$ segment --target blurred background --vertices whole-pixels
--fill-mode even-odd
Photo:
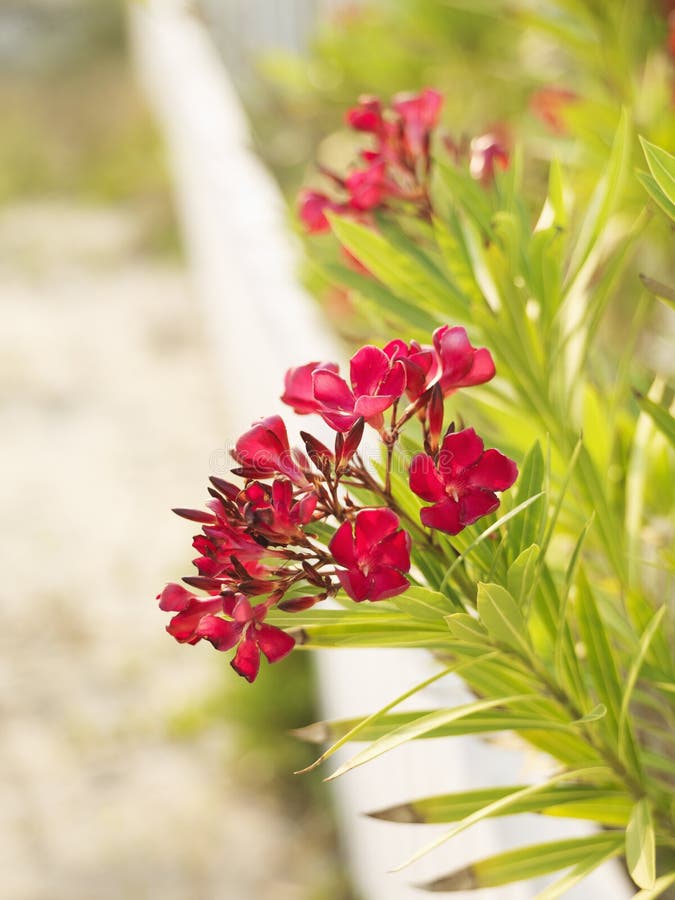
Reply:
[[[181,246],[164,149],[129,59],[126,9],[115,0],[1,0],[0,7],[0,411],[4,463],[0,489],[2,516],[3,626],[0,636],[0,894],[4,900],[66,900],[116,898],[318,900],[349,897],[338,866],[330,810],[315,798],[318,779],[297,779],[290,773],[311,761],[311,752],[285,733],[316,718],[304,658],[293,657],[278,666],[287,690],[273,693],[264,670],[257,690],[239,684],[223,656],[197,648],[181,648],[163,632],[166,619],[153,599],[164,583],[188,571],[191,530],[168,512],[172,506],[201,504],[212,459],[228,434],[227,411]]]
[[[143,900],[356,900],[344,874],[329,797],[318,776],[292,777],[313,755],[285,732],[320,716],[307,660],[300,653],[263,672],[255,690],[235,680],[224,658],[205,647],[178,647],[164,632],[165,619],[153,599],[164,583],[186,573],[190,529],[167,512],[172,505],[197,506],[204,499],[206,479],[230,431],[218,360],[184,255],[167,155],[130,60],[127,8],[114,0],[0,0],[0,423],[5,457],[0,492],[2,515],[3,627],[0,633],[0,865],[3,900]],[[364,90],[384,95],[430,85],[447,92],[445,119],[458,124],[456,138],[516,121],[543,163],[529,174],[534,189],[541,185],[553,141],[563,159],[576,151],[530,105],[534,90],[552,84],[583,92],[584,102],[566,108],[566,127],[585,136],[584,152],[601,156],[615,125],[616,101],[632,91],[628,70],[577,37],[575,52],[561,52],[535,20],[500,18],[497,3],[390,0],[366,4],[333,0],[202,0],[189,6],[216,44],[247,112],[256,150],[289,199],[306,178],[312,158],[344,159],[344,134],[328,137],[340,124],[345,108]],[[643,74],[649,104],[638,111],[650,140],[667,145],[668,124],[659,113],[668,101],[671,60],[667,52],[669,3],[656,3],[621,51],[638,56],[650,50]],[[338,296],[308,273],[306,281],[324,301],[326,320],[348,336],[366,328]]]

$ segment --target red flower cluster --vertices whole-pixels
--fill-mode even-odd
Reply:
[[[360,98],[357,106],[347,111],[346,122],[353,130],[370,134],[374,145],[360,153],[361,161],[364,165],[354,169],[344,178],[333,172],[323,170],[338,188],[340,199],[334,199],[323,193],[311,190],[304,190],[300,195],[299,216],[309,233],[327,232],[330,226],[325,212],[348,213],[361,216],[392,201],[411,204],[421,210],[429,210],[426,184],[430,166],[430,152],[431,136],[437,124],[443,100],[441,94],[426,88],[418,94],[399,94],[394,97],[390,108],[384,108],[378,98],[366,96]]]
[[[306,431],[301,433],[305,450],[292,449],[284,422],[277,414],[258,421],[238,439],[232,453],[241,485],[213,476],[206,510],[176,509],[177,514],[202,526],[192,543],[199,555],[192,561],[199,574],[182,579],[196,594],[177,584],[169,584],[159,596],[161,609],[175,613],[166,629],[179,642],[193,644],[206,639],[218,650],[237,649],[230,665],[250,682],[258,676],[261,652],[271,663],[285,657],[295,644],[294,637],[267,620],[270,611],[300,612],[343,589],[354,602],[386,600],[407,590],[412,540],[392,506],[389,469],[383,485],[371,474],[358,453],[366,422],[378,430],[388,450],[388,466],[401,430],[414,417],[420,421],[426,453],[414,457],[410,472],[410,490],[434,504],[421,511],[421,524],[453,534],[495,509],[499,502],[494,492],[508,488],[516,478],[516,465],[494,449],[483,452],[483,443],[472,430],[446,434],[439,453],[444,398],[461,388],[483,383],[494,377],[494,363],[487,348],[473,348],[463,327],[438,327],[428,345],[394,339],[382,349],[370,345],[360,348],[351,359],[348,383],[333,362],[313,362],[287,371],[283,400],[300,414],[317,414],[337,433],[332,450]],[[350,497],[351,485],[372,494],[373,504],[363,506]],[[332,527],[332,537],[325,539],[325,528],[317,528],[319,521]],[[386,427],[383,414],[391,408],[391,421]]]
[[[300,414],[318,413],[335,431],[348,431],[360,417],[381,432],[384,424],[383,413],[406,395],[411,402],[430,400],[430,390],[438,384],[443,396],[448,396],[458,389],[487,382],[495,375],[494,363],[488,349],[471,347],[465,328],[444,325],[434,332],[432,345],[421,345],[415,341],[408,343],[399,339],[391,341],[382,349],[369,345],[360,349],[350,360],[350,385],[341,377],[337,365],[314,362],[287,371],[282,400]]]

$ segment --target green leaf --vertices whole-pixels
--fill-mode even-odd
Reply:
[[[542,538],[540,531],[546,508],[544,502],[530,508],[526,514],[518,518],[509,528],[508,546],[514,559],[522,550],[535,542],[539,543]],[[524,459],[518,479],[518,492],[517,496],[519,501],[536,496],[541,496],[545,473],[545,466],[543,454],[538,440],[530,449]]]
[[[630,157],[631,143],[631,121],[627,110],[623,109],[607,164],[588,205],[586,214],[580,228],[579,235],[570,264],[570,274],[569,283],[573,282],[597,242],[620,199]]]
[[[478,583],[477,607],[480,620],[487,629],[489,634],[498,642],[518,651],[522,655],[529,657],[531,653],[531,646],[527,637],[527,630],[525,621],[520,609],[513,598],[506,589],[496,584]]]
[[[623,757],[625,744],[629,737],[628,718],[629,708],[636,682],[652,641],[666,612],[665,604],[654,615],[641,636],[640,641],[625,682],[619,716],[618,731],[619,731],[618,748],[619,755]]]
[[[471,714],[511,704],[530,697],[532,695],[518,695],[474,702],[449,709],[444,709],[424,714],[413,721],[397,728],[375,741],[342,765],[326,780],[334,780],[349,771],[374,759],[411,740],[420,738],[445,725],[460,721]]]
[[[618,732],[618,722],[622,699],[622,688],[613,654],[607,638],[605,625],[599,614],[593,594],[585,576],[582,571],[577,581],[578,587],[577,609],[579,625],[586,652],[586,664],[595,685],[598,695],[607,708],[608,714],[606,718],[612,723],[615,736]]]
[[[595,821],[618,825],[627,823],[632,807],[630,799],[622,792],[597,787],[593,784],[559,784],[547,789],[542,788],[537,795],[523,798],[513,804],[506,810],[494,812],[490,816],[513,815],[530,812],[563,817],[591,819]],[[423,798],[370,813],[372,818],[401,823],[441,824],[459,821],[490,804],[526,787],[526,785],[488,788]],[[608,809],[611,810],[610,821],[605,818]]]
[[[540,555],[540,547],[536,544],[532,544],[523,550],[509,567],[507,575],[507,588],[521,608],[524,608],[525,602],[536,585],[536,577]]]
[[[640,140],[650,172],[661,190],[671,203],[675,205],[675,157],[663,149],[640,136]]]
[[[505,524],[518,516],[529,507],[542,497],[542,492],[530,497],[506,513],[478,535],[460,555],[456,557],[452,564],[447,571],[439,589],[443,590],[450,579],[450,577],[462,560],[468,557],[480,544],[497,531]]]
[[[510,792],[506,795],[491,802],[462,819],[455,827],[432,841],[414,854],[402,864],[396,867],[393,871],[399,871],[415,862],[425,855],[473,825],[484,819],[497,815],[509,814],[522,801],[535,798],[540,793],[565,780],[586,777],[596,777],[601,774],[605,775],[610,771],[605,767],[559,773],[541,784],[529,785]]]
[[[651,198],[671,220],[675,220],[675,203],[671,202],[661,189],[658,184],[652,176],[645,172],[639,171],[636,173],[638,179]]]
[[[398,610],[416,620],[437,622],[456,612],[457,608],[453,602],[446,595],[422,586],[412,586],[404,593],[394,598],[390,601]]]
[[[472,890],[503,885],[522,880],[527,880],[551,873],[578,863],[581,856],[593,853],[608,852],[621,847],[624,833],[606,832],[601,834],[528,846],[486,858],[419,887],[432,892],[450,892]]]
[[[338,216],[329,214],[333,231],[340,243],[352,253],[381,281],[397,294],[410,301],[414,300],[421,308],[434,315],[452,316],[461,321],[466,321],[468,310],[468,301],[451,282],[437,271],[422,263],[414,254],[395,247],[380,234],[365,226]]]
[[[671,885],[675,884],[675,872],[671,872],[656,879],[653,887],[649,889],[643,889],[634,895],[633,900],[654,900],[662,895]]]
[[[655,881],[655,838],[649,801],[644,798],[636,803],[627,826],[625,838],[626,844],[626,858],[627,866],[631,876],[638,887],[645,889],[653,889]]]
[[[609,849],[603,848],[595,849],[588,853],[582,855],[578,863],[567,873],[561,878],[549,886],[537,895],[536,900],[555,900],[566,893],[574,886],[585,878],[601,865],[610,859],[619,855],[622,847],[616,846]]]
[[[652,419],[657,428],[662,432],[672,446],[675,447],[675,419],[668,409],[656,403],[647,397],[636,393],[637,400],[640,406]]]

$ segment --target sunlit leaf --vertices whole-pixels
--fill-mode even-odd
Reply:
[[[626,862],[631,876],[637,885],[644,889],[650,889],[654,887],[655,877],[655,838],[649,801],[643,797],[635,806],[626,830]]]

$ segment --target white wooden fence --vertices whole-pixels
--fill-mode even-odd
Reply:
[[[131,26],[139,72],[162,128],[170,154],[176,198],[188,256],[219,369],[227,410],[226,423],[233,437],[256,418],[276,411],[285,367],[315,358],[339,358],[339,353],[309,299],[295,282],[295,258],[286,227],[284,208],[273,181],[249,149],[248,128],[234,90],[204,23],[178,0],[149,0],[132,6]],[[497,750],[472,737],[413,743],[353,772],[337,783],[337,800],[342,822],[342,835],[355,883],[365,900],[414,900],[423,896],[409,884],[424,881],[500,849],[589,831],[582,823],[523,816],[481,823],[418,863],[408,873],[386,874],[439,831],[366,819],[362,813],[427,794],[540,778],[547,764],[543,758],[525,754],[515,741]],[[330,718],[369,713],[431,674],[433,661],[420,651],[337,650],[320,654],[318,668],[325,715]],[[568,895],[579,900],[621,900],[631,894],[618,868],[610,864]],[[468,698],[459,680],[447,680],[420,695],[408,707],[429,707],[462,703]],[[529,883],[481,892],[481,900],[526,900],[535,894]],[[289,3],[245,0],[250,8],[273,10],[281,17]],[[476,895],[464,892],[453,895],[468,900]],[[298,1],[307,10],[318,4]]]

